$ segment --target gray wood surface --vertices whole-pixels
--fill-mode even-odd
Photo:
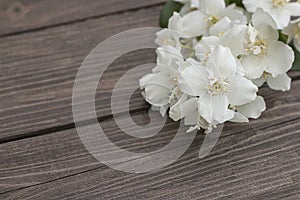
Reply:
[[[161,5],[167,0],[131,0],[127,1],[121,0],[49,0],[0,0],[0,35],[5,36],[13,35],[17,33],[31,32],[56,26],[61,26],[82,21],[93,18],[98,18],[105,15],[116,14],[127,11],[134,10],[155,5]]]
[[[60,27],[50,28],[45,30],[2,38],[0,38],[1,60],[0,59],[1,71],[0,78],[1,82],[0,105],[1,114],[0,141],[9,139],[22,137],[24,135],[34,134],[38,131],[45,129],[51,129],[73,123],[71,104],[72,100],[72,91],[76,74],[85,56],[99,43],[108,37],[120,32],[133,28],[148,26],[157,26],[161,6],[140,10],[122,14],[103,17]],[[99,118],[110,114],[110,94],[114,85],[123,73],[135,66],[156,61],[155,58],[154,50],[143,50],[120,58],[110,66],[101,82],[104,86],[99,88],[96,101]],[[145,104],[142,100],[133,105],[137,108]],[[98,64],[101,65],[101,59]]]
[[[142,175],[137,175],[118,172],[104,166],[91,156],[81,143],[74,129],[70,129],[63,131],[2,144],[0,154],[5,156],[1,157],[0,163],[0,191],[3,191],[3,195],[13,199],[17,195],[30,197],[34,193],[40,200],[47,197],[60,198],[70,189],[73,195],[79,195],[83,192],[92,199],[93,194],[104,198],[103,190],[107,187],[112,188],[105,193],[106,198],[116,196],[133,197],[136,192],[138,196],[149,195],[157,196],[174,194],[176,198],[185,195],[193,197],[207,195],[214,197],[221,197],[225,194],[242,199],[263,196],[270,192],[279,195],[284,194],[286,189],[291,189],[290,194],[298,195],[297,190],[293,190],[289,187],[298,187],[300,170],[299,143],[299,115],[300,111],[299,102],[300,95],[297,89],[300,85],[300,79],[293,82],[293,90],[285,95],[279,92],[271,91],[265,87],[262,91],[269,106],[260,120],[255,120],[250,123],[238,126],[234,124],[227,124],[217,145],[209,157],[200,160],[197,156],[204,135],[199,134],[190,150],[176,163],[161,171],[154,173]],[[169,122],[159,135],[147,140],[138,140],[127,136],[118,129],[111,118],[100,122],[105,132],[116,145],[132,151],[152,151],[162,147],[172,139],[178,127],[177,123]],[[139,119],[139,123],[148,123],[147,112],[139,112],[133,115],[133,119]],[[193,185],[198,186],[203,189],[207,181],[212,182],[206,191],[191,190],[188,186]],[[159,195],[155,195],[159,188],[148,191],[149,187],[154,189],[157,185],[165,185]],[[78,193],[69,188],[79,188],[83,189]],[[118,189],[114,189],[113,184],[119,185]],[[141,184],[141,180],[145,180],[145,185]],[[220,181],[219,185],[212,184]],[[58,194],[52,193],[54,191],[60,192]],[[173,184],[168,186],[165,182]],[[232,193],[227,194],[230,189]]]
[[[85,149],[78,136],[73,122],[71,104],[72,89],[76,73],[85,56],[100,42],[112,35],[133,28],[148,26],[157,26],[162,0],[148,1],[144,0],[58,1],[14,1],[0,0],[0,35],[0,199],[149,199],[300,199],[300,137],[300,72],[289,72],[293,78],[292,91],[285,93],[271,90],[265,87],[259,92],[267,101],[268,109],[259,120],[254,120],[247,124],[238,124],[227,123],[217,144],[207,158],[199,159],[198,154],[204,135],[200,132],[187,152],[173,164],[159,171],[143,174],[133,174],[116,171],[100,163]],[[175,135],[179,124],[169,120],[159,135],[146,139],[138,139],[128,136],[118,128],[111,114],[110,99],[114,85],[124,73],[138,65],[155,61],[155,50],[143,50],[129,53],[123,56],[111,65],[101,80],[102,85],[96,96],[96,105],[98,120],[110,140],[120,147],[135,152],[152,152],[165,146]],[[130,101],[130,111],[133,118],[140,126],[149,123],[148,107],[137,89]],[[120,110],[118,117],[124,118],[124,113]],[[145,72],[141,70],[136,73],[142,76]]]

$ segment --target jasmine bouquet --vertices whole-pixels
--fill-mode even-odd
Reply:
[[[300,20],[296,18],[300,16],[300,1],[279,0],[177,0],[167,3],[162,13],[161,20],[161,26],[166,27],[157,33],[157,64],[151,73],[140,79],[140,86],[143,91],[142,93],[146,101],[151,104],[153,109],[159,111],[163,116],[167,114],[175,121],[184,120],[185,125],[190,127],[188,131],[204,129],[209,134],[217,125],[227,121],[239,123],[249,122],[249,119],[258,119],[266,108],[266,104],[262,96],[257,95],[259,88],[265,83],[273,90],[289,91],[291,87],[291,79],[287,73],[292,67],[296,56],[300,50]]]

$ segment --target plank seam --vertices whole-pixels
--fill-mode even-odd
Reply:
[[[33,137],[45,135],[57,132],[64,131],[70,129],[76,128],[75,123],[70,123],[64,125],[53,127],[48,128],[21,134],[23,135],[15,135],[13,136],[0,139],[0,144],[2,144],[16,141],[31,138]],[[80,122],[79,122],[77,126],[80,127],[86,126],[89,125],[94,124],[95,119],[92,119]],[[103,116],[97,118],[98,122],[103,122],[109,120],[113,118],[113,115],[111,114]],[[147,111],[145,110],[149,108],[137,108],[139,109],[134,109],[129,111],[130,114],[135,114],[137,113]],[[122,116],[128,113],[129,112],[120,112],[115,115]]]

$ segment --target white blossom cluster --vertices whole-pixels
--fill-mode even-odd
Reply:
[[[208,134],[219,124],[227,121],[234,122],[249,122],[250,118],[257,119],[266,108],[264,98],[257,95],[258,88],[266,82],[271,89],[285,91],[291,90],[291,78],[286,74],[291,68],[294,61],[294,52],[286,43],[279,41],[279,29],[289,36],[289,41],[293,41],[296,48],[300,51],[300,20],[292,21],[292,18],[300,16],[300,3],[288,0],[242,0],[246,10],[238,7],[234,4],[227,6],[224,0],[176,0],[185,4],[179,13],[175,12],[169,20],[168,28],[158,31],[156,42],[159,46],[157,50],[157,65],[152,72],[140,79],[140,86],[143,91],[144,98],[151,104],[153,109],[158,110],[164,116],[167,112],[171,118],[176,121],[183,119],[185,124],[190,127],[189,131],[204,129]]]

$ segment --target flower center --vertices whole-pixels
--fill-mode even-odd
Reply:
[[[228,88],[229,84],[226,82],[221,80],[213,79],[215,80],[211,80],[209,85],[207,87],[208,92],[213,96],[215,96],[221,94],[222,94],[229,91],[229,86]]]
[[[273,5],[276,7],[281,7],[288,3],[290,1],[288,0],[271,0],[273,1]]]
[[[205,67],[206,65],[206,64],[210,56],[214,49],[214,46],[213,45],[209,45],[205,52],[203,52],[197,53],[197,55],[200,60],[204,65]]]
[[[248,53],[256,55],[256,56],[263,55],[266,53],[267,46],[266,43],[267,43],[265,39],[261,36],[257,30],[251,27],[249,29],[248,35],[249,33],[249,40],[246,46],[246,49],[245,49]]]
[[[209,16],[207,19],[207,21],[210,25],[211,26],[217,23],[220,19],[216,16]]]
[[[182,92],[178,86],[174,88],[171,92],[171,93],[169,97],[169,103],[173,103],[178,100],[179,100],[183,93]]]
[[[170,82],[172,86],[171,95],[170,93],[169,99],[169,103],[172,103],[173,101],[177,101],[182,95],[183,94],[178,85],[178,76],[173,74],[171,74],[170,77]]]
[[[267,43],[263,40],[257,39],[254,43],[250,43],[248,44],[248,48],[246,49],[248,52],[253,54],[257,56],[260,55],[265,54],[266,52],[266,44],[264,43]]]
[[[230,105],[227,107],[235,112],[237,112],[238,107],[234,105]]]
[[[173,40],[169,38],[164,40],[163,41],[163,45],[170,46],[175,46],[175,44],[174,40]]]
[[[263,76],[264,81],[267,81],[269,77],[273,77],[271,76],[273,75],[267,72],[264,72],[262,78]]]

